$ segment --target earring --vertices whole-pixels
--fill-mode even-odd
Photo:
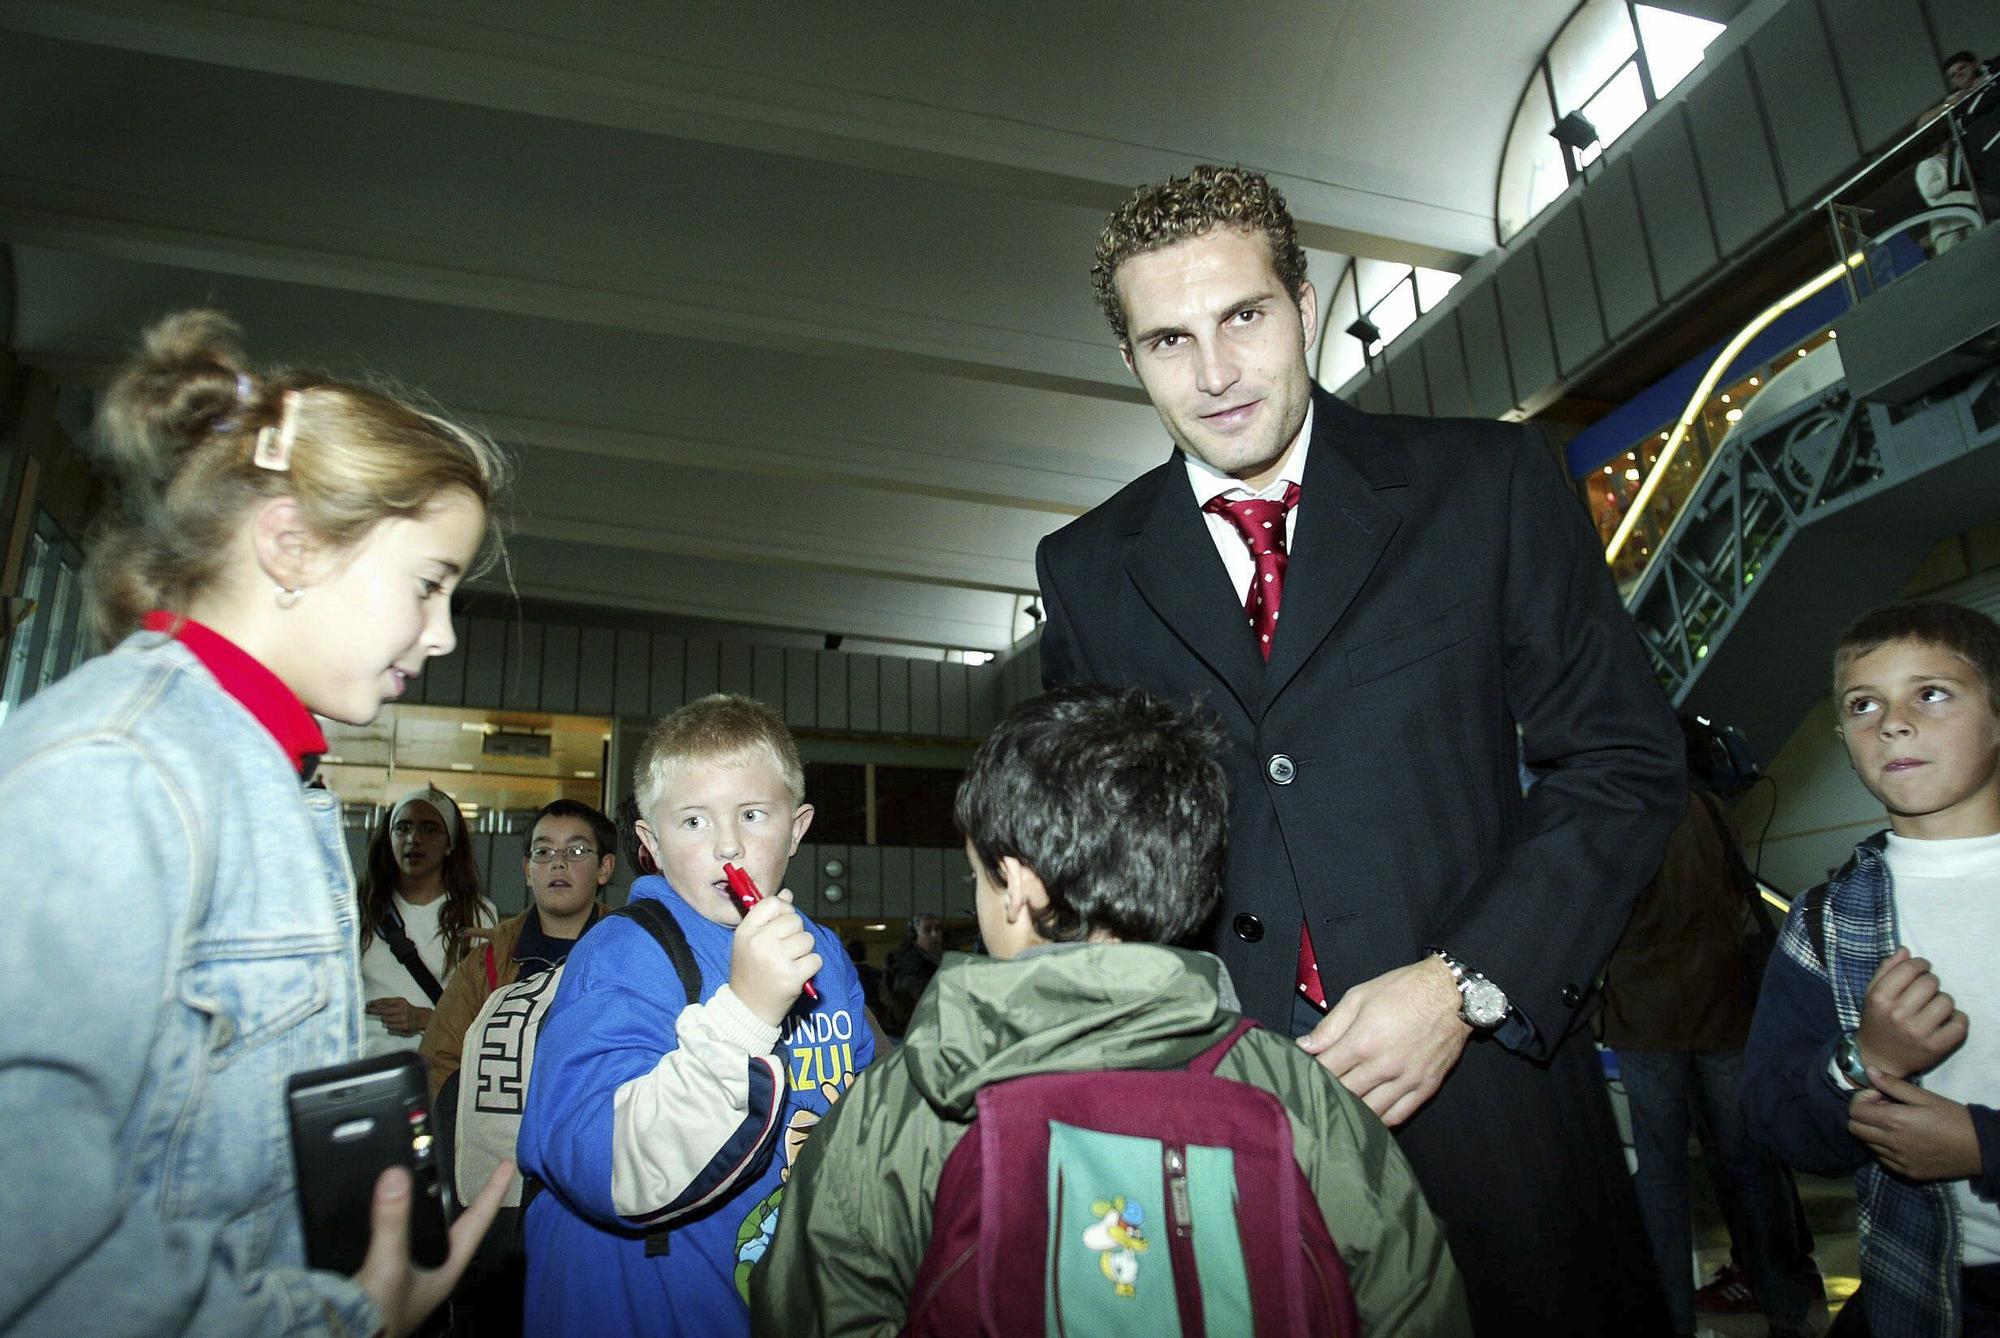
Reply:
[[[275,602],[280,609],[287,610],[294,608],[302,599],[306,589],[302,587],[291,588],[279,587],[275,595]]]

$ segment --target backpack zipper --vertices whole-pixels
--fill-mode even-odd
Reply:
[[[1186,1335],[1202,1335],[1206,1330],[1192,1236],[1194,1227],[1187,1173],[1185,1149],[1179,1144],[1166,1144],[1163,1153],[1163,1169],[1169,1221],[1168,1243],[1182,1333]]]

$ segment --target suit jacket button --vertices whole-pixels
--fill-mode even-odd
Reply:
[[[1582,994],[1579,988],[1573,984],[1567,984],[1562,987],[1559,998],[1565,1007],[1574,1008],[1582,1002]]]
[[[1267,764],[1267,775],[1272,782],[1281,785],[1291,784],[1296,774],[1295,762],[1287,755],[1280,753],[1272,755]]]
[[[1263,926],[1257,916],[1247,913],[1240,913],[1234,918],[1233,927],[1235,933],[1242,941],[1253,943],[1260,941],[1264,935]]]

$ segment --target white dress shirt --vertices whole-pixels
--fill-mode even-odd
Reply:
[[[1287,483],[1301,483],[1313,427],[1314,408],[1308,401],[1308,411],[1299,434],[1278,475],[1265,489],[1254,493],[1244,488],[1239,480],[1208,465],[1187,451],[1182,452],[1196,507],[1205,506],[1210,499],[1219,495],[1229,500],[1282,500]],[[1250,585],[1255,573],[1255,561],[1241,533],[1226,515],[1204,513],[1208,531],[1236,589],[1239,603],[1247,601]],[[1304,505],[1304,498],[1287,513],[1286,551],[1289,555],[1300,507]]]

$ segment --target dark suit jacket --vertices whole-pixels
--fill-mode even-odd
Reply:
[[[1651,878],[1684,799],[1683,743],[1611,581],[1592,528],[1534,432],[1500,423],[1368,416],[1316,391],[1314,429],[1271,659],[1262,663],[1176,455],[1041,544],[1037,561],[1046,620],[1041,646],[1044,681],[1131,684],[1211,706],[1225,726],[1233,808],[1225,897],[1210,944],[1226,960],[1247,1011],[1275,1027],[1289,1024],[1301,917],[1309,920],[1328,997],[1442,947],[1498,983],[1536,1031],[1523,1056],[1479,1040],[1400,1140],[1449,1229],[1479,1317],[1504,1281],[1491,1275],[1544,1263],[1496,1256],[1484,1277],[1473,1236],[1490,1237],[1494,1193],[1549,1196],[1546,1216],[1592,1212],[1576,1195],[1599,1196],[1621,1214],[1630,1196],[1607,1151],[1601,1079],[1585,1044],[1551,1078],[1554,1049],[1574,1028],[1638,890]],[[1523,797],[1516,760],[1522,755],[1544,777]],[[1556,1146],[1593,1144],[1583,1166]]]

